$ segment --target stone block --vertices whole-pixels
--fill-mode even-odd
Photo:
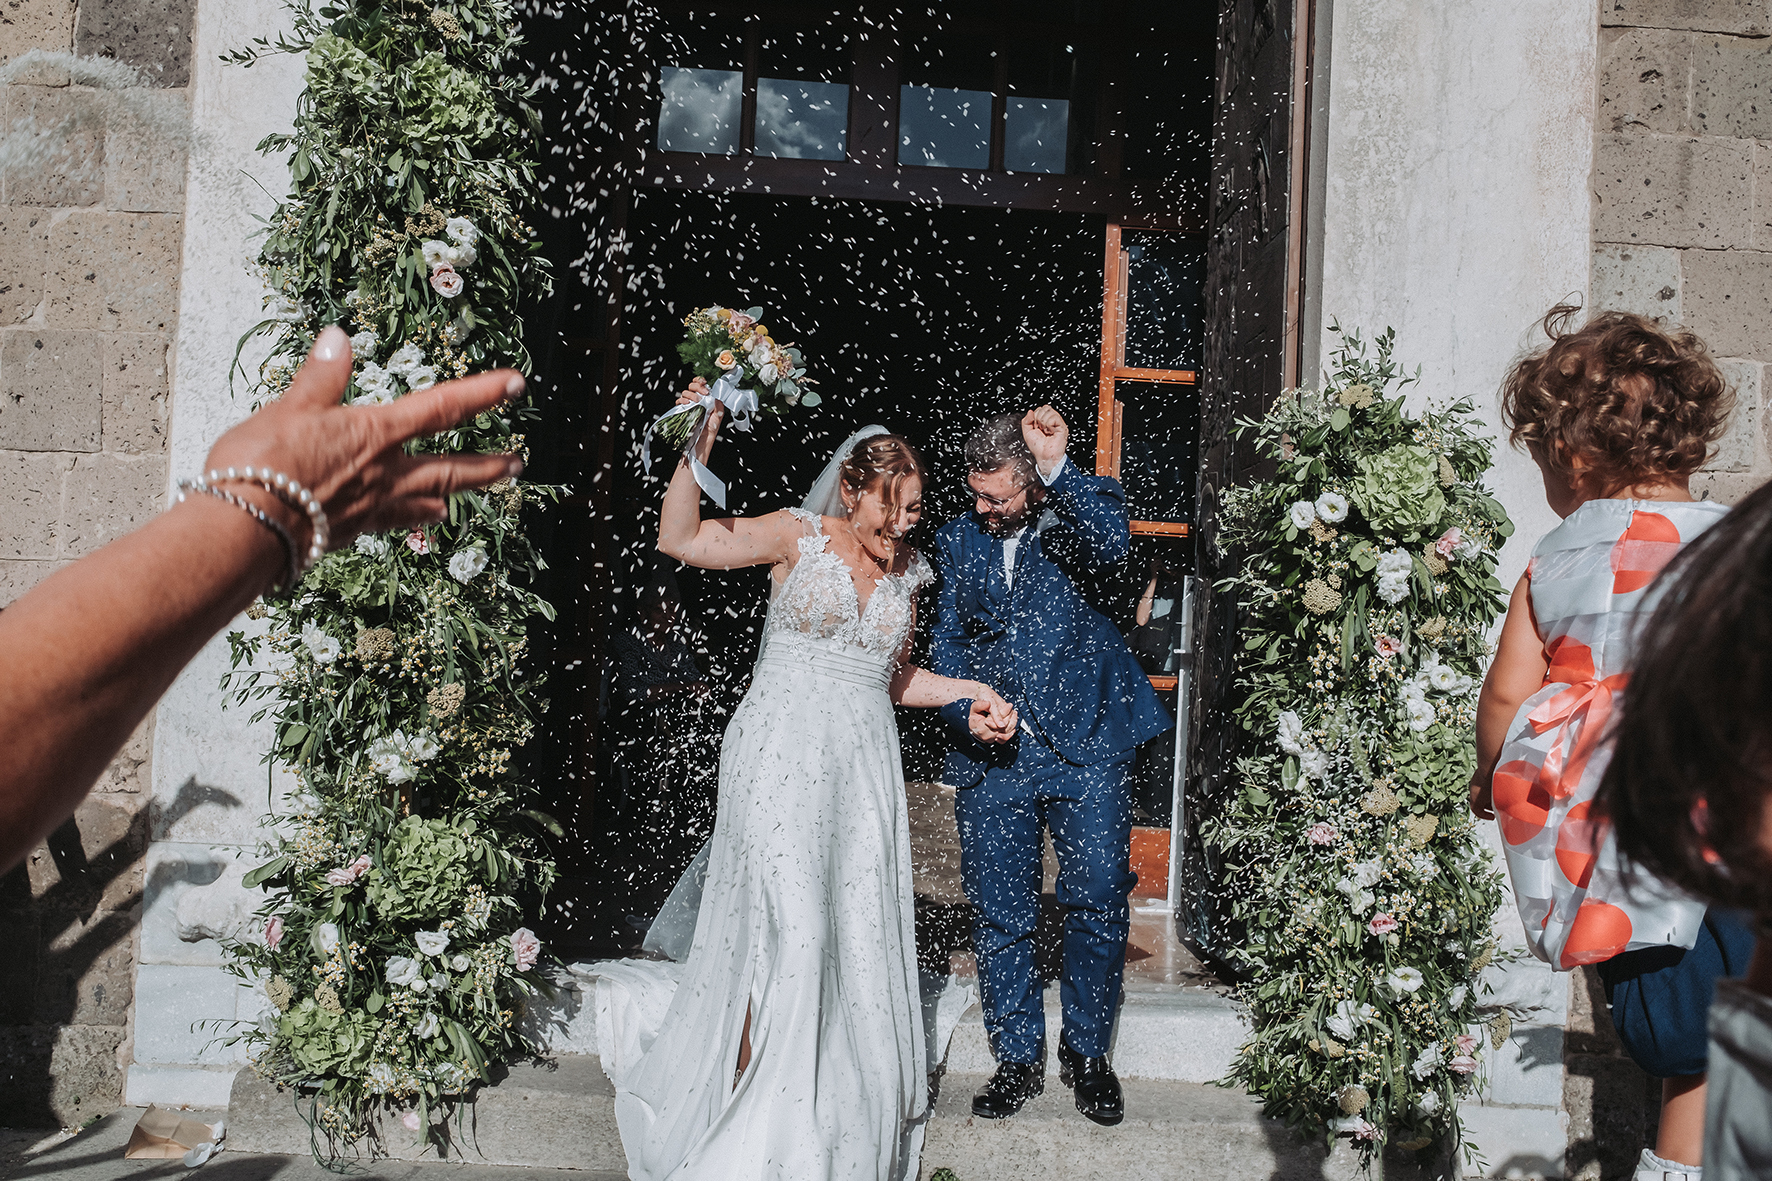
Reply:
[[[1691,101],[1688,129],[1694,134],[1747,139],[1772,138],[1772,40],[1699,35],[1693,39]]]
[[[88,923],[71,922],[45,932],[52,937],[43,952],[36,993],[35,1016],[39,1023],[51,1024],[124,1026],[128,1021],[136,967],[133,945],[137,911],[123,913],[98,911]]]
[[[152,744],[154,715],[151,711],[137,727],[95,783],[93,793],[142,793],[151,787],[150,763]]]
[[[48,247],[51,216],[47,210],[27,207],[15,208],[0,207],[0,326],[21,323],[35,316],[43,300],[48,266]]]
[[[1772,34],[1772,0],[1600,0],[1600,22],[1602,26],[1633,26],[1706,31],[1756,37]]]
[[[47,321],[51,327],[133,332],[169,332],[176,318],[183,225],[181,216],[168,214],[116,213],[80,210],[56,222],[50,230]]]
[[[65,52],[71,50],[76,5],[75,0],[0,0],[0,59],[9,62],[19,55],[33,49]]]
[[[1613,132],[1646,131],[1673,134],[1687,132],[1688,79],[1691,69],[1693,34],[1666,30],[1625,28],[1602,30],[1599,38],[1598,71],[1598,128]]]
[[[186,173],[192,130],[187,91],[129,90],[115,94],[105,145],[105,206],[122,211],[183,213],[184,209]]]
[[[1766,440],[1763,403],[1764,364],[1756,361],[1725,357],[1717,361],[1736,396],[1735,406],[1728,421],[1726,432],[1717,445],[1716,452],[1705,466],[1707,471],[1722,473],[1741,473],[1765,468]]]
[[[139,904],[142,885],[142,861],[148,845],[148,819],[139,796],[88,796],[78,807],[73,818],[54,831],[40,849],[47,857],[32,856],[26,863],[32,892],[44,920],[87,922],[99,912],[133,911]]]
[[[196,0],[82,0],[75,28],[75,51],[80,54],[114,58],[139,68],[149,86],[183,87],[189,84]]]
[[[226,1111],[238,1066],[210,1067],[152,1065],[135,1062],[127,1070],[126,1104],[139,1108],[152,1103],[163,1108],[185,1107]]]
[[[110,93],[83,88],[10,85],[0,91],[0,117],[8,134],[30,145],[24,159],[14,159],[4,171],[4,198],[7,204],[38,205],[62,207],[96,205],[103,197],[105,175],[105,139]]]
[[[1743,142],[1645,134],[1601,134],[1595,139],[1593,235],[1599,242],[1718,248],[1745,245],[1750,239],[1749,208],[1753,163],[1751,146]]]
[[[123,1078],[117,1052],[126,1034],[122,1026],[33,1026],[0,1030],[0,1110],[4,1110],[9,1124],[28,1127],[80,1126],[92,1118],[115,1110],[121,1101]]]
[[[143,964],[138,967],[135,988],[135,1016],[134,1061],[146,1064],[221,1066],[238,1065],[245,1061],[245,1046],[224,1046],[223,1041],[232,1034],[237,1005],[235,978],[218,967]]]
[[[1727,473],[1700,472],[1693,476],[1690,485],[1691,493],[1699,499],[1711,500],[1724,505],[1735,506],[1765,483],[1768,474],[1761,472]]]
[[[187,942],[179,938],[176,927],[178,906],[187,892],[218,880],[234,859],[234,851],[228,847],[155,840],[149,847],[145,877],[140,953],[141,963],[218,967],[224,962],[219,949],[212,941]]]
[[[165,456],[125,456],[102,454],[77,456],[74,468],[68,473],[60,534],[60,556],[78,557],[136,529],[159,512],[164,501],[168,467]]]
[[[0,560],[43,560],[57,558],[65,474],[73,467],[75,457],[65,454],[23,452],[9,449],[0,451],[0,487],[6,490],[11,502],[10,511],[0,517]]]
[[[1560,1026],[1519,1024],[1515,1026],[1509,1040],[1498,1049],[1485,1053],[1486,1076],[1483,1091],[1485,1103],[1512,1106],[1558,1108],[1562,1103],[1564,1031]],[[1487,1030],[1479,1027],[1471,1032],[1487,1040]]]
[[[1751,245],[1758,250],[1772,250],[1772,144],[1754,143],[1753,150],[1755,193],[1750,215],[1751,223]]]
[[[1772,357],[1772,253],[1735,250],[1690,250],[1682,252],[1682,308],[1687,326],[1703,338],[1714,355],[1740,357]]]
[[[1566,1147],[1566,1117],[1558,1109],[1528,1108],[1461,1103],[1459,1113],[1464,1122],[1468,1141],[1482,1153],[1487,1167],[1483,1171],[1467,1165],[1463,1176],[1516,1180],[1563,1178]]]
[[[136,454],[164,454],[167,442],[171,337],[161,334],[115,334],[105,336],[102,353],[102,444],[105,451]]]
[[[0,609],[5,607],[67,563],[59,561],[42,561],[26,560],[22,561],[0,560]]]
[[[10,449],[30,451],[94,452],[100,449],[102,369],[94,334],[77,331],[16,328],[0,331],[0,444]]]
[[[1680,251],[1671,248],[1621,245],[1606,243],[1595,246],[1592,263],[1589,304],[1595,310],[1615,310],[1632,312],[1649,317],[1666,326],[1681,324],[1681,290]]]

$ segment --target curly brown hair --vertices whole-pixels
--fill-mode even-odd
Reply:
[[[887,506],[898,507],[900,492],[905,481],[913,475],[926,482],[926,468],[918,451],[903,437],[892,434],[880,434],[866,437],[854,446],[840,468],[840,479],[843,486],[856,496],[877,488]]]
[[[1551,344],[1515,363],[1501,386],[1502,411],[1513,445],[1526,444],[1555,471],[1573,477],[1580,459],[1582,477],[1601,495],[1691,475],[1703,466],[1724,428],[1735,398],[1701,338],[1687,331],[1667,332],[1645,317],[1627,312],[1601,312],[1575,332],[1568,328],[1580,308],[1564,304],[1551,309],[1542,323]]]

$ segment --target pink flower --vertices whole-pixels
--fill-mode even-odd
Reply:
[[[1463,539],[1461,531],[1458,527],[1454,526],[1445,531],[1434,543],[1434,550],[1442,557],[1450,556]]]
[[[1472,1055],[1479,1044],[1478,1038],[1469,1034],[1462,1034],[1454,1036],[1453,1040],[1458,1053],[1462,1055]]]
[[[446,263],[441,263],[433,267],[430,278],[430,284],[437,292],[447,298],[453,298],[460,295],[464,287],[464,281],[454,267]]]
[[[1374,935],[1381,936],[1389,933],[1397,929],[1399,925],[1398,921],[1386,913],[1380,913],[1368,922],[1368,929]]]
[[[538,959],[542,944],[538,937],[527,928],[519,928],[511,934],[509,938],[513,953],[515,965],[518,971],[526,971],[533,967]]]
[[[1361,1116],[1350,1116],[1334,1120],[1336,1131],[1350,1134],[1356,1140],[1376,1140],[1379,1136],[1379,1128]]]
[[[1319,822],[1311,827],[1307,832],[1307,838],[1313,845],[1329,845],[1335,843],[1339,835],[1337,830],[1331,825],[1326,822]]]
[[[728,322],[730,331],[734,338],[740,338],[757,322],[754,318],[743,313],[734,312]]]
[[[1469,1055],[1460,1055],[1447,1062],[1448,1069],[1456,1073],[1468,1075],[1476,1071],[1478,1064],[1475,1058]]]
[[[1388,657],[1396,655],[1402,651],[1402,645],[1400,641],[1393,637],[1386,635],[1380,635],[1375,642],[1376,649],[1380,656]]]
[[[372,858],[367,854],[363,854],[350,864],[328,871],[324,878],[328,884],[335,886],[345,886],[354,883],[370,868]]]
[[[276,950],[280,943],[283,936],[284,924],[280,916],[273,915],[267,923],[265,930],[265,940],[267,948],[272,951]]]
[[[406,540],[406,544],[414,553],[422,555],[430,554],[430,548],[425,531],[421,528],[414,528]]]
[[[401,1116],[401,1121],[404,1127],[412,1131],[417,1131],[420,1126],[420,1122],[418,1114],[415,1110],[408,1110]]]

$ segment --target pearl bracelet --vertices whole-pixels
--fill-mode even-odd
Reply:
[[[231,504],[243,510],[268,529],[278,538],[283,547],[287,563],[287,572],[283,582],[270,588],[272,593],[280,593],[292,589],[299,577],[298,546],[286,527],[253,503],[226,490],[214,487],[200,480],[178,480],[176,502],[184,503],[191,492],[208,495]]]
[[[284,589],[292,589],[296,582],[324,556],[329,547],[329,524],[327,516],[317,497],[295,479],[266,467],[248,465],[242,468],[211,469],[202,476],[177,482],[181,492],[188,488],[207,494],[219,496],[248,509],[256,518],[275,528],[289,546],[290,576]],[[304,561],[298,557],[299,549],[286,530],[249,503],[213,486],[224,482],[242,480],[259,485],[296,510],[305,512],[309,519],[312,536]]]

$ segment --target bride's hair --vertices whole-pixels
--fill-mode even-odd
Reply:
[[[918,451],[904,438],[891,434],[877,434],[865,438],[858,442],[841,465],[840,478],[843,487],[856,499],[868,491],[878,489],[887,506],[898,507],[900,490],[907,478],[914,476],[926,481],[926,468]]]

